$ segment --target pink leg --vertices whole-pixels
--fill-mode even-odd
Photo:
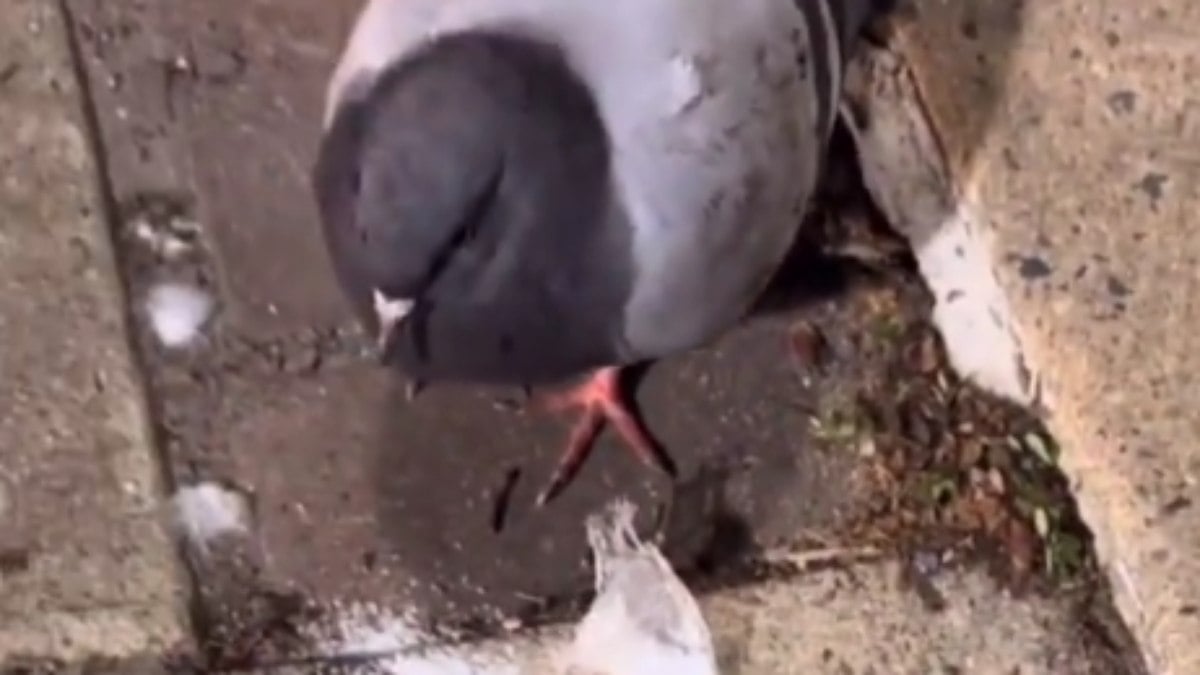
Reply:
[[[572,480],[586,459],[605,424],[612,424],[626,446],[646,465],[659,468],[673,476],[676,468],[653,439],[642,421],[632,410],[620,386],[620,368],[610,367],[598,370],[585,382],[565,392],[543,396],[540,404],[552,412],[564,412],[571,409],[582,409],[582,413],[572,430],[565,450],[549,484],[539,497],[538,504],[544,505],[557,496]]]

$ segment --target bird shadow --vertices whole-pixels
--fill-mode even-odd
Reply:
[[[703,465],[691,476],[674,484],[666,507],[657,519],[657,539],[664,554],[676,569],[686,576],[710,577],[737,562],[754,558],[758,551],[752,528],[730,503],[728,492],[730,482],[748,467],[745,460],[726,458]]]

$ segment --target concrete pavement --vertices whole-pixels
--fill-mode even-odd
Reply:
[[[909,68],[879,57],[858,85],[869,112],[860,135],[868,139],[877,186],[892,222],[907,223],[932,288],[939,297],[943,328],[961,365],[1000,393],[1042,404],[1064,449],[1063,462],[1117,593],[1119,606],[1146,649],[1155,673],[1200,673],[1200,510],[1200,416],[1195,411],[1200,361],[1193,343],[1200,316],[1200,241],[1193,226],[1200,186],[1200,7],[1186,0],[1134,4],[1055,0],[1037,2],[917,0],[908,19],[898,21],[891,39]],[[904,116],[931,121],[935,137],[921,142]],[[957,256],[947,254],[948,242],[961,244]]]
[[[124,306],[89,138],[83,122],[80,91],[68,50],[64,22],[56,4],[34,0],[0,1],[0,124],[6,131],[0,150],[0,392],[0,665],[16,656],[48,656],[68,660],[174,650],[190,639],[181,570],[160,518],[162,488],[141,381],[130,351]]]
[[[253,536],[190,559],[203,581],[197,591],[210,656],[266,662],[290,649],[280,625],[308,634],[300,650],[347,648],[320,625],[359,631],[346,608],[382,600],[382,611],[461,616],[482,597],[508,612],[578,591],[586,578],[574,562],[548,574],[521,574],[580,553],[582,514],[623,484],[651,508],[676,498],[613,456],[598,456],[571,501],[555,515],[517,523],[507,541],[485,532],[492,484],[518,461],[541,467],[553,453],[556,432],[492,409],[490,398],[449,391],[399,414],[389,380],[364,364],[361,345],[325,275],[294,273],[323,266],[303,188],[322,79],[352,11],[322,3],[116,3],[70,0],[99,125],[118,223],[107,229],[58,5],[34,0],[2,0],[0,36],[0,117],[18,133],[0,151],[6,169],[0,235],[0,368],[17,386],[0,390],[0,563],[0,665],[15,655],[65,659],[159,653],[189,641],[184,606],[190,590],[161,524],[161,492],[144,395],[128,344],[140,346],[168,465],[182,483],[218,479],[250,497]],[[1175,122],[1126,86],[1096,95],[1098,71],[1162,90],[1184,72],[1179,36],[1152,50],[1130,37],[1164,31],[1166,20],[1132,10],[1096,17],[1064,0],[1015,16],[995,3],[921,1],[920,20],[897,33],[951,168],[943,173],[952,208],[969,202],[995,224],[998,258],[995,287],[973,286],[1003,316],[996,343],[1013,352],[990,384],[1021,399],[1040,384],[1067,447],[1066,459],[1134,625],[1164,672],[1188,673],[1189,608],[1184,549],[1160,544],[1187,539],[1192,492],[1174,490],[1171,476],[1190,476],[1183,391],[1196,366],[1181,341],[1191,319],[1188,237],[1176,233],[1150,302],[1132,302],[1147,282],[1116,231],[1139,243],[1184,217],[1182,189],[1195,165],[1186,148],[1164,142]],[[948,608],[932,615],[886,562],[795,575],[712,593],[703,600],[729,672],[1011,672],[1110,672],[1121,661],[1088,626],[1092,615],[1073,598],[1010,600],[974,571],[946,570],[935,580]],[[792,452],[811,442],[780,409],[814,403],[790,371],[744,357],[783,342],[777,323],[682,364],[648,384],[651,411],[698,467],[732,449],[759,461],[729,492],[746,537],[766,546],[834,523],[850,463],[846,455]],[[165,349],[144,322],[141,299],[163,280],[191,284],[216,297],[219,314],[188,349]],[[1115,198],[1089,246],[1054,244],[1055,256],[1084,255],[1098,286],[1084,294],[1043,279],[1074,266],[1051,257],[1032,222],[1050,223],[1055,209],[1102,201]],[[1116,401],[1147,373],[1162,401],[1124,454],[1114,427],[1101,436],[1093,420],[1117,422],[1154,400]],[[513,659],[539,664],[562,634],[523,629],[498,648]],[[855,344],[857,307],[831,305],[824,314],[837,344]],[[1050,176],[1074,176],[1081,166],[1130,170],[1138,172],[1049,192]],[[1131,343],[1130,324],[1161,348],[1150,369],[1111,350]],[[130,339],[111,248],[117,241],[138,320]],[[460,465],[454,450],[478,445],[486,438],[490,458]],[[441,511],[420,490],[431,481],[451,491]],[[1091,137],[1121,140],[1081,144],[1072,130],[1098,115]],[[963,45],[1004,62],[942,58]],[[1125,128],[1139,113],[1166,129]],[[1029,88],[1053,70],[1063,83]],[[1179,131],[1195,133],[1184,101]],[[983,358],[960,345],[960,366]],[[709,510],[689,528],[710,533]],[[939,268],[924,267],[937,291]],[[1132,385],[1095,387],[1104,378]]]

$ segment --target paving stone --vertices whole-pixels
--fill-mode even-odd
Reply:
[[[648,519],[669,509],[669,553],[688,565],[794,540],[796,533],[831,524],[834,508],[844,503],[851,457],[827,457],[803,452],[808,395],[783,357],[783,321],[735,334],[717,351],[700,354],[653,373],[644,384],[644,407],[651,423],[680,466],[684,480],[676,489],[659,473],[646,469],[608,437],[603,441],[568,492],[544,509],[534,509],[533,500],[554,466],[566,431],[554,418],[497,408],[496,397],[506,393],[447,386],[431,388],[413,403],[404,402],[401,381],[369,362],[320,372],[316,377],[281,376],[272,380],[230,378],[225,389],[222,420],[236,484],[253,493],[268,574],[278,583],[304,589],[316,600],[392,598],[441,620],[463,620],[477,616],[536,614],[543,602],[575,597],[591,582],[582,519],[619,493],[637,501]],[[497,533],[495,512],[508,479],[520,475],[510,495],[503,529]]]
[[[97,656],[126,657],[173,648],[189,639],[185,610],[186,584],[159,516],[160,473],[151,439],[140,378],[127,340],[124,307],[106,225],[65,29],[57,4],[23,0],[0,1],[0,98],[0,122],[9,132],[0,147],[0,377],[0,610],[0,671],[15,657],[75,662]]]
[[[671,492],[664,478],[639,466],[623,449],[605,440],[572,488],[549,508],[535,513],[530,505],[557,458],[566,430],[552,419],[497,410],[490,393],[455,387],[433,388],[412,405],[401,401],[398,381],[341,344],[310,349],[295,344],[344,320],[343,304],[325,264],[305,180],[326,73],[353,14],[335,5],[207,3],[184,7],[149,1],[121,6],[80,0],[72,4],[83,42],[90,42],[89,74],[94,90],[119,73],[123,86],[97,93],[97,115],[107,143],[122,147],[107,162],[123,204],[148,194],[171,193],[201,223],[207,248],[185,263],[165,262],[138,251],[128,232],[123,242],[135,296],[160,277],[185,274],[215,285],[222,312],[195,349],[168,353],[141,332],[173,472],[184,483],[216,478],[253,491],[263,569],[253,583],[301,591],[316,602],[392,597],[440,620],[467,620],[496,613],[531,613],[587,589],[587,553],[580,524],[585,515],[619,492],[638,499],[647,518],[668,512],[669,552],[685,563],[714,564],[733,554],[792,540],[803,530],[829,523],[848,496],[843,486],[851,458],[803,452],[817,383],[801,381],[787,357],[787,316],[730,337],[722,347],[653,371],[644,386],[644,404],[650,421],[685,473],[682,487]],[[493,532],[495,501],[512,471],[519,471],[504,532]],[[214,607],[246,591],[243,576],[227,588],[214,570]],[[155,160],[175,152],[170,171],[155,171]],[[144,125],[160,131],[150,141],[134,129]],[[289,367],[312,357],[313,367]]]
[[[967,673],[982,675],[1105,675],[1138,671],[1110,641],[1103,624],[1112,618],[1082,595],[1067,602],[1036,598],[1014,598],[1001,595],[980,571],[946,570],[930,582],[946,601],[943,609],[934,613],[898,580],[900,573],[895,564],[875,562],[808,571],[792,577],[731,589],[697,598],[713,636],[721,673],[753,675],[798,675],[803,673],[928,675],[932,673]],[[358,672],[386,675],[416,672],[450,672],[451,667],[482,675],[559,673],[574,634],[570,627],[553,626],[520,632],[505,639],[455,645],[398,658],[376,657],[359,666]],[[303,668],[265,671],[299,675]]]
[[[164,0],[109,4],[100,0],[71,0],[96,97],[97,114],[109,148],[108,163],[118,203],[130,208],[140,197],[170,195],[204,229],[207,243],[216,251],[211,262],[222,285],[229,328],[257,342],[275,339],[312,326],[329,326],[347,322],[349,315],[336,289],[326,281],[330,273],[308,189],[308,175],[315,151],[325,80],[353,15],[351,3],[326,3],[315,0],[287,4],[222,2],[180,4]]]
[[[641,394],[649,422],[683,469],[683,482],[674,490],[606,439],[568,492],[541,513],[528,506],[556,460],[565,429],[550,419],[495,409],[492,392],[462,387],[434,387],[412,404],[402,401],[399,381],[363,357],[327,268],[306,183],[325,78],[355,7],[315,0],[193,3],[67,0],[75,12],[93,91],[102,137],[111,153],[106,164],[124,221],[117,232],[134,297],[160,278],[189,277],[218,294],[219,314],[192,348],[170,352],[151,341],[142,322],[137,327],[171,471],[183,483],[215,479],[249,491],[255,514],[251,538],[189,558],[200,577],[199,612],[217,662],[245,668],[286,649],[287,635],[313,607],[328,614],[362,601],[470,628],[504,613],[546,620],[588,588],[582,517],[617,493],[634,497],[645,519],[667,514],[667,550],[683,567],[718,567],[732,557],[794,541],[810,530],[826,529],[855,498],[847,479],[854,455],[815,451],[810,420],[836,406],[870,364],[856,363],[856,337],[865,331],[862,305],[853,299],[806,305],[802,314],[822,328],[839,357],[829,372],[800,374],[787,356],[788,326],[796,314],[784,313],[736,332],[714,348],[674,360],[651,371]],[[138,248],[133,210],[143,202],[197,221],[203,240],[184,261],[165,261]],[[512,470],[520,471],[503,531],[492,531],[494,503]],[[839,639],[854,643],[874,608],[853,595],[847,631]],[[903,316],[923,315],[926,297],[910,280],[901,282]],[[105,91],[99,84],[116,75],[126,84]],[[1061,634],[1034,634],[1029,641],[1065,639]],[[756,644],[753,629],[739,643]]]

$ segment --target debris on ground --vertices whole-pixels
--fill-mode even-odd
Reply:
[[[172,523],[176,532],[194,549],[202,553],[207,553],[209,546],[218,539],[231,535],[243,535],[248,532],[249,506],[241,494],[212,482],[203,482],[179,488],[171,499]]]
[[[656,547],[640,539],[634,529],[634,508],[631,502],[617,500],[605,511],[589,518],[586,525],[594,559],[596,595],[587,613],[576,627],[575,638],[568,655],[567,674],[590,675],[629,675],[676,672],[680,675],[716,675],[716,656],[711,634],[697,602]]]
[[[854,303],[863,327],[850,346],[858,363],[843,389],[826,393],[810,420],[812,438],[829,451],[854,453],[862,462],[855,476],[862,503],[837,537],[852,546],[872,546],[903,554],[917,573],[927,576],[953,564],[985,562],[1010,589],[1064,587],[1096,580],[1097,569],[1087,528],[1077,514],[1070,489],[1057,464],[1058,447],[1034,413],[984,392],[954,372],[931,317],[932,300],[922,288],[917,294],[902,280],[915,276],[915,262],[870,211],[833,204],[828,215],[815,223],[822,231],[810,234],[830,255],[851,255],[875,282],[848,295],[844,301]],[[822,333],[819,315],[800,322],[792,328],[792,350],[800,369],[819,368],[829,338]]]

